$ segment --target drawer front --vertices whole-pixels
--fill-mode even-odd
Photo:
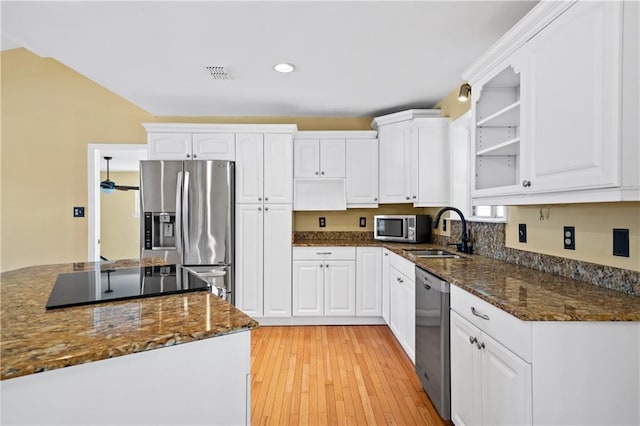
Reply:
[[[513,352],[526,361],[531,363],[531,323],[523,321],[471,294],[452,284],[450,297],[451,309],[479,328],[480,330],[489,335]]]
[[[398,255],[390,251],[390,265],[396,268],[400,272],[412,280],[415,280],[415,264],[399,255]]]
[[[356,260],[356,247],[328,247],[293,247],[293,260]]]

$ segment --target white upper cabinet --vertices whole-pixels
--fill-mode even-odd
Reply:
[[[263,202],[264,195],[263,182],[264,146],[263,142],[264,138],[264,134],[238,134],[236,144],[236,202],[240,204],[247,203],[259,203]]]
[[[319,139],[296,139],[294,149],[294,176],[297,178],[308,178],[319,177],[320,171],[320,154]]]
[[[448,131],[449,119],[440,117],[440,110],[410,110],[375,118],[371,126],[379,131],[379,181],[380,203],[411,203],[417,207],[448,205],[449,195],[449,170]]]
[[[525,108],[529,140],[527,180],[531,181],[530,192],[538,192],[619,186],[620,125],[621,3],[581,1],[570,8],[525,45],[527,64],[526,70],[529,80]]]
[[[335,178],[345,178],[346,151],[344,138],[317,138],[314,136],[322,136],[322,132],[299,132],[296,137],[294,148],[294,174],[295,178],[312,178],[316,177]]]
[[[292,135],[283,133],[266,134],[258,133],[238,133],[236,137],[236,203],[261,203],[288,204],[292,203],[293,181]]]
[[[264,202],[271,203],[287,204],[292,203],[293,199],[293,140],[291,134],[277,133],[268,133],[264,135],[264,154],[263,173],[264,185]]]
[[[376,208],[378,205],[378,169],[379,165],[378,158],[378,141],[374,136],[373,138],[351,139],[347,139],[346,144],[346,187],[347,207],[359,208],[370,207]]]
[[[320,139],[320,177],[340,178],[344,178],[346,173],[345,167],[346,161],[346,156],[345,139]]]
[[[522,183],[523,165],[521,151],[521,102],[520,91],[521,83],[520,68],[517,61],[519,55],[515,54],[499,66],[480,83],[476,85],[473,94],[473,119],[475,124],[474,145],[474,159],[471,163],[473,180],[472,195],[477,197],[498,194],[516,194],[524,192],[526,186]]]
[[[235,134],[231,133],[196,133],[192,135],[192,159],[209,160],[222,160],[235,161]]]
[[[461,76],[472,84],[472,108],[475,127],[472,147],[472,200],[474,204],[533,204],[640,200],[640,176],[637,165],[640,150],[638,92],[640,88],[638,27],[640,18],[637,1],[600,2],[578,1],[574,2],[541,2]]]
[[[376,139],[377,131],[301,131],[296,134],[294,145],[294,210],[344,210],[348,207],[376,207],[378,196],[378,163]]]
[[[427,119],[415,119],[411,130],[412,158],[411,168],[412,172],[412,201],[415,207],[443,206],[449,204],[449,118],[429,118]],[[412,154],[417,151],[416,156]]]
[[[226,160],[231,161],[235,160],[235,133],[148,133],[148,141],[149,159],[154,160]]]
[[[165,160],[186,159],[190,159],[192,151],[191,148],[191,133],[148,133],[148,158],[151,160]]]
[[[379,197],[380,203],[411,203],[411,183],[410,156],[410,129],[406,122],[394,123],[378,127],[379,149],[380,166],[379,167],[380,196]]]

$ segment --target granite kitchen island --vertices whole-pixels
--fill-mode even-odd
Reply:
[[[96,268],[122,268],[139,266],[138,261],[119,261],[113,264],[81,263],[29,267],[1,274],[1,356],[2,424],[248,424],[250,420],[250,330],[258,326],[257,322],[207,291],[202,291],[49,310],[44,308],[59,273],[92,270]],[[153,260],[145,260],[144,266],[153,265]]]

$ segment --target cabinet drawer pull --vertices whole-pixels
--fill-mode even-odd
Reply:
[[[472,344],[477,343],[477,338],[472,336],[469,336],[469,343]]]
[[[526,188],[531,186],[531,181],[527,180],[523,180],[522,185],[522,186]]]
[[[482,342],[477,342],[476,340],[476,345],[479,351],[480,350],[481,350],[485,348],[485,344]]]
[[[474,308],[476,307],[471,307],[471,310],[472,314],[485,320],[489,320],[489,316],[485,314],[480,313]]]
[[[333,253],[331,252],[318,252],[315,254],[320,255],[330,255]]]

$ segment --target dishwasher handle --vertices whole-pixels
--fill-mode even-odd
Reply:
[[[450,293],[450,284],[446,281],[418,267],[416,267],[415,271],[416,285],[422,285],[424,289],[430,291],[432,290],[441,293]]]

